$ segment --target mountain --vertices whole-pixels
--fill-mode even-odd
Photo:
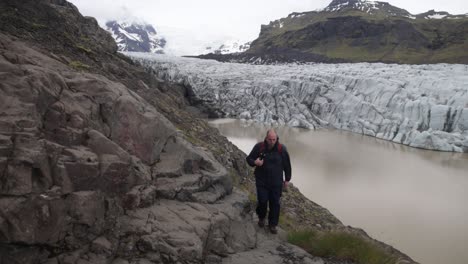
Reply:
[[[240,44],[239,41],[228,41],[216,47],[214,47],[210,46],[206,47],[204,54],[208,53],[219,54],[227,54],[244,52],[250,48],[251,42],[247,42],[243,44]]]
[[[325,12],[339,12],[359,10],[368,14],[374,15],[393,16],[410,17],[412,15],[407,11],[393,6],[386,2],[371,1],[353,0],[333,0],[328,6],[320,11]]]
[[[136,19],[131,21],[118,21],[114,20],[106,22],[104,29],[111,33],[118,46],[118,51],[135,52],[144,52],[160,54],[177,54],[181,51],[168,49],[166,37],[160,36],[152,25]],[[195,54],[206,54],[210,53],[217,54],[229,54],[243,52],[249,49],[251,42],[242,43],[242,42],[234,40],[226,40],[224,41],[218,41],[207,44],[204,42]],[[171,44],[175,43],[174,39],[172,39]],[[196,45],[194,42],[192,45]]]
[[[384,2],[355,0],[334,0],[325,8],[321,10],[299,13],[293,13],[284,18],[273,21],[266,25],[262,25],[259,37],[251,43],[250,49],[243,54],[235,56],[210,56],[219,60],[234,60],[248,62],[256,61],[269,62],[313,61],[324,62],[375,62],[419,64],[424,63],[468,63],[468,15],[452,15],[446,12],[430,11],[422,14],[412,15],[407,11]]]
[[[118,46],[119,51],[147,52],[154,53],[163,54],[166,43],[165,38],[158,35],[156,31],[152,25],[146,23],[136,22],[119,22],[114,20],[106,22],[105,26],[107,31],[111,33],[116,42]]]

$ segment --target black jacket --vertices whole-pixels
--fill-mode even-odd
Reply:
[[[246,159],[248,164],[253,167],[255,166],[255,160],[260,157],[263,151],[264,161],[263,166],[259,167],[255,167],[255,176],[257,185],[268,186],[282,186],[283,182],[283,170],[284,172],[285,181],[291,181],[291,167],[290,158],[286,146],[282,144],[280,152],[278,149],[278,145],[281,143],[277,142],[271,150],[268,150],[267,143],[265,142],[261,142],[256,144]]]

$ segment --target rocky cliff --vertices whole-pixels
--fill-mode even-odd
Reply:
[[[190,92],[183,86],[162,81],[150,70],[144,69],[117,52],[117,47],[111,36],[99,27],[93,18],[82,17],[73,5],[63,0],[0,1],[0,194],[0,263],[47,264],[96,263],[131,264],[156,263],[251,263],[264,256],[271,263],[333,263],[313,256],[298,248],[256,229],[248,191],[252,186],[242,153],[217,132],[191,113],[187,98]],[[291,206],[286,213],[300,226],[312,226],[322,230],[341,229],[356,233],[379,245],[360,231],[345,227],[325,209],[304,198],[294,189],[284,203],[302,202],[297,206]],[[390,247],[380,244],[387,251],[410,263],[411,259]]]
[[[200,57],[209,58],[225,61],[234,60],[241,62],[250,62],[261,58],[263,63],[274,62],[312,61],[319,62],[379,62],[412,64],[435,63],[468,63],[468,15],[452,15],[446,12],[436,12],[432,10],[425,13],[414,15],[405,10],[391,5],[385,2],[356,0],[335,0],[322,10],[291,14],[286,17],[271,22],[267,25],[262,25],[259,37],[252,42],[249,50],[242,54],[224,56],[213,54]]]

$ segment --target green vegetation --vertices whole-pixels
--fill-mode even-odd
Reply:
[[[241,184],[240,179],[241,179],[237,172],[234,169],[230,168],[229,170],[229,174],[232,180],[233,184],[233,186],[240,188],[241,188]]]
[[[74,69],[81,70],[89,70],[90,68],[90,66],[79,61],[71,61],[69,64],[69,66],[73,67]]]
[[[91,54],[92,52],[92,50],[82,45],[79,44],[75,46],[77,47],[77,48],[82,51],[88,54]]]
[[[296,225],[296,223],[289,217],[281,211],[280,212],[279,223],[282,228],[288,230],[293,230],[293,229]]]
[[[82,42],[89,43],[91,42],[91,40],[88,36],[80,35],[80,39]]]
[[[193,145],[204,146],[203,141],[202,141],[195,136],[190,132],[186,132],[188,133],[183,133],[184,139],[193,144]],[[182,128],[177,128],[182,131],[183,131]]]
[[[350,260],[362,264],[388,264],[396,262],[396,258],[388,254],[370,242],[356,235],[348,233],[335,231],[327,232],[320,232],[309,230],[303,231],[294,231],[288,234],[288,242],[296,245],[304,249],[313,255],[321,257],[330,257],[342,260]]]
[[[35,23],[34,22],[30,24],[33,29],[37,30],[42,29],[46,29],[47,27],[47,26],[43,24]]]
[[[262,31],[259,37],[252,45],[248,53],[267,53],[272,49],[274,53],[278,47],[281,50],[292,50],[309,54],[315,54],[334,59],[341,59],[351,62],[384,62],[417,64],[424,63],[466,63],[468,59],[468,22],[468,18],[452,19],[412,19],[402,16],[388,16],[388,12],[384,11],[375,13],[371,15],[361,11],[352,9],[339,12],[307,12],[298,17],[286,17],[276,21],[270,25],[262,27]],[[343,21],[350,21],[347,25],[343,27]]]

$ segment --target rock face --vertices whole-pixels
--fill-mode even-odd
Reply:
[[[269,236],[262,230],[256,230],[251,203],[247,193],[233,186],[253,187],[243,154],[216,131],[189,112],[195,110],[187,103],[194,92],[183,86],[159,80],[151,69],[144,69],[116,51],[117,47],[109,34],[101,30],[94,19],[82,17],[73,5],[63,0],[0,1],[0,140],[0,263],[47,264],[97,263],[114,264],[171,263],[231,263],[241,260],[250,261],[264,256],[276,263],[337,263],[311,256],[298,248]],[[295,227],[320,226],[321,231],[345,227],[325,209],[308,200],[293,188],[289,196],[285,196],[285,205],[300,201],[300,207],[288,206],[287,214],[294,215]],[[406,263],[413,263],[409,257],[387,246],[381,247]]]
[[[0,132],[2,136],[0,200],[2,220],[0,224],[3,263],[15,263],[19,258],[14,253],[19,250],[31,258],[20,263],[37,263],[35,259],[74,263],[81,259],[93,263],[108,261],[111,256],[133,257],[137,254],[149,253],[153,259],[158,253],[161,261],[183,259],[198,263],[214,252],[220,254],[252,248],[255,242],[251,232],[235,232],[239,229],[252,229],[252,222],[244,211],[249,202],[245,196],[232,194],[232,181],[226,170],[208,152],[187,142],[170,122],[142,98],[121,84],[91,73],[81,73],[26,46],[21,42],[0,34],[0,71],[2,75]],[[70,252],[50,258],[50,252],[64,250]]]
[[[251,65],[162,56],[147,56],[143,54],[132,54],[136,59],[156,70],[161,78],[181,83],[192,89],[194,94],[192,101],[197,102],[208,108],[212,116],[240,118],[273,124],[311,128],[330,127],[347,130],[415,147],[443,151],[468,152],[468,82],[466,65],[423,65],[419,66],[374,64],[327,64]]]
[[[258,242],[257,250],[242,252],[230,255],[229,257],[223,260],[223,264],[233,264],[256,263],[264,263],[281,264],[286,263],[309,264],[317,264],[334,263],[331,261],[326,261],[320,258],[311,256],[301,249],[292,246],[282,242],[277,239],[262,232],[258,232]]]
[[[131,264],[154,263],[219,263],[230,261],[232,254],[255,254],[266,251],[258,246],[258,239],[248,194],[233,187],[233,180],[248,175],[243,156],[215,131],[186,111],[183,86],[162,82],[127,58],[115,52],[117,47],[108,34],[100,30],[95,20],[82,17],[74,6],[64,0],[16,1],[0,1],[0,173],[0,263],[48,264],[95,263]],[[292,248],[292,253],[279,255],[274,259],[284,262],[296,259],[314,259],[310,255],[284,242],[274,240],[268,243],[269,248]],[[330,226],[341,224],[329,212],[321,208],[327,214],[325,222]]]

